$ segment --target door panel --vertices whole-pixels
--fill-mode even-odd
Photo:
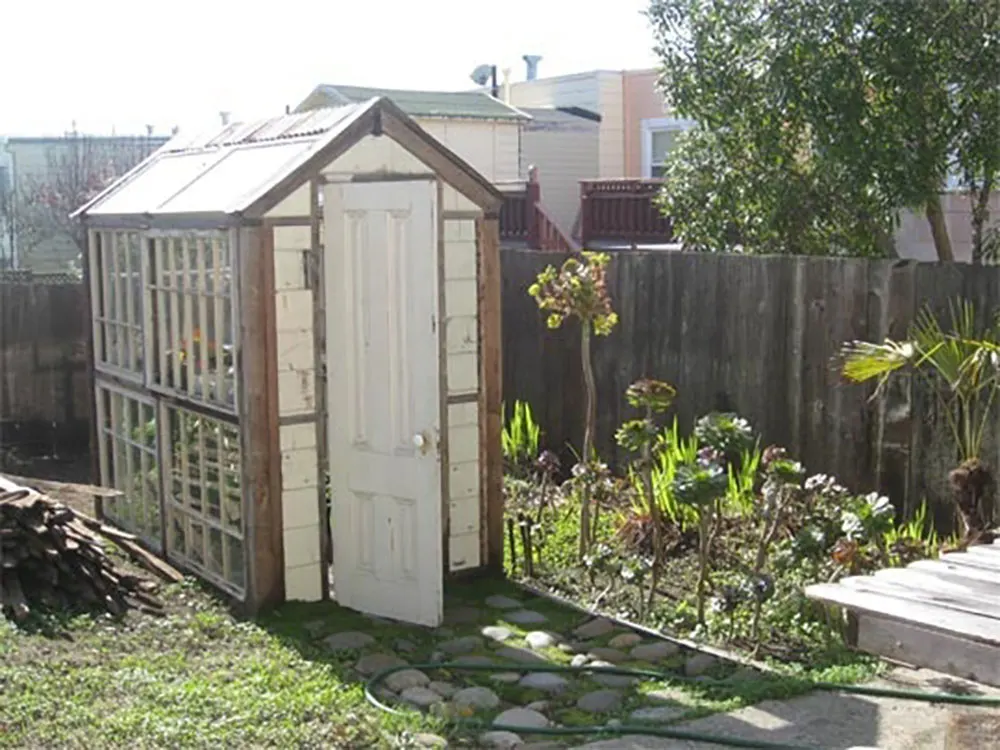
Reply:
[[[440,406],[437,257],[436,183],[422,181],[327,185],[324,192],[326,275],[328,405],[335,599],[341,604],[364,612],[425,625],[439,624],[442,610],[442,496],[439,446]]]

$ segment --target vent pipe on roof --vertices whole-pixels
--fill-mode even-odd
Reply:
[[[537,79],[538,71],[538,65],[543,56],[540,55],[523,55],[523,59],[526,64],[526,81],[532,81]]]
[[[228,125],[230,121],[230,116],[232,114],[228,111],[220,111],[219,113],[222,124],[224,126]]]
[[[508,105],[510,105],[511,83],[510,78],[511,80],[512,69],[508,67],[502,70],[502,82],[503,102]]]

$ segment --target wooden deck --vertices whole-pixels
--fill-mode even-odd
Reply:
[[[940,559],[918,561],[905,568],[880,570],[873,575],[849,577],[834,583],[808,586],[805,593],[811,599],[839,606],[853,613],[857,619],[857,648],[913,666],[931,668],[954,676],[1000,687],[1000,544],[996,544],[973,546],[968,551],[943,554]]]

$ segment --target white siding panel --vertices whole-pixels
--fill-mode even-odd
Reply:
[[[282,451],[296,451],[308,449],[315,449],[317,442],[316,427],[312,424],[297,424],[295,425],[285,425],[280,427],[280,446]]]
[[[449,317],[446,321],[446,346],[448,354],[473,354],[477,353],[478,335],[477,320],[475,316],[462,316],[458,317]]]
[[[286,598],[291,601],[303,601],[310,602],[322,600],[322,569],[319,563],[308,565],[286,569],[285,584]]]
[[[277,251],[303,251],[311,249],[311,228],[307,225],[299,226],[277,226],[273,228],[274,248]]]
[[[451,536],[455,537],[471,533],[478,533],[479,525],[479,499],[474,496],[459,498],[453,498],[450,502],[450,528]]]
[[[298,290],[284,290],[276,293],[276,331],[296,331],[312,327],[313,315],[313,308],[312,291],[307,289]]]
[[[294,370],[278,371],[279,411],[281,416],[293,416],[311,414],[315,412],[315,377],[313,369],[305,370]]]
[[[453,354],[449,353],[447,357],[447,366],[448,388],[449,395],[458,395],[478,392],[478,361],[476,353]]]
[[[598,77],[600,101],[600,112],[602,116],[600,127],[599,177],[603,179],[623,177],[626,173],[625,166],[624,133],[624,106],[622,73],[602,72]]]
[[[445,286],[445,308],[447,317],[460,316],[476,316],[478,301],[478,286],[474,278],[446,279]]]
[[[283,524],[285,530],[297,528],[319,528],[320,518],[318,499],[318,489],[314,487],[309,487],[283,491],[282,498]]]
[[[285,490],[291,490],[307,488],[315,489],[318,485],[317,456],[315,447],[301,449],[285,450],[281,451],[282,479],[282,485]]]
[[[300,371],[314,370],[315,365],[314,342],[312,328],[303,328],[298,330],[280,332],[277,343],[278,368],[279,372],[295,370]]]
[[[595,179],[599,171],[599,124],[579,117],[579,122],[564,126],[554,126],[545,129],[528,126],[522,136],[523,151],[522,155],[524,172],[532,165],[538,166],[538,177],[541,187],[541,203],[563,231],[569,234],[573,229],[579,209],[579,181],[587,179]]]
[[[451,536],[449,548],[450,571],[456,571],[474,568],[479,566],[479,557],[480,551],[479,532]]]
[[[452,463],[450,467],[450,496],[455,499],[472,497],[477,499],[478,505],[479,487],[479,466],[478,461],[461,463]]]

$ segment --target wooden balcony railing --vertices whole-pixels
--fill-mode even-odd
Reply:
[[[632,244],[665,244],[672,241],[671,219],[662,215],[654,200],[660,191],[663,181],[654,179],[581,180],[580,196],[581,200],[579,230],[581,243],[585,246],[593,242],[620,242]]]
[[[528,248],[558,252],[572,252],[579,249],[576,243],[564,234],[541,205],[541,193],[537,170],[534,166],[529,170],[529,178],[526,182],[516,183],[499,183],[498,187],[504,195],[504,201],[500,213],[500,235],[502,241],[524,243]]]

